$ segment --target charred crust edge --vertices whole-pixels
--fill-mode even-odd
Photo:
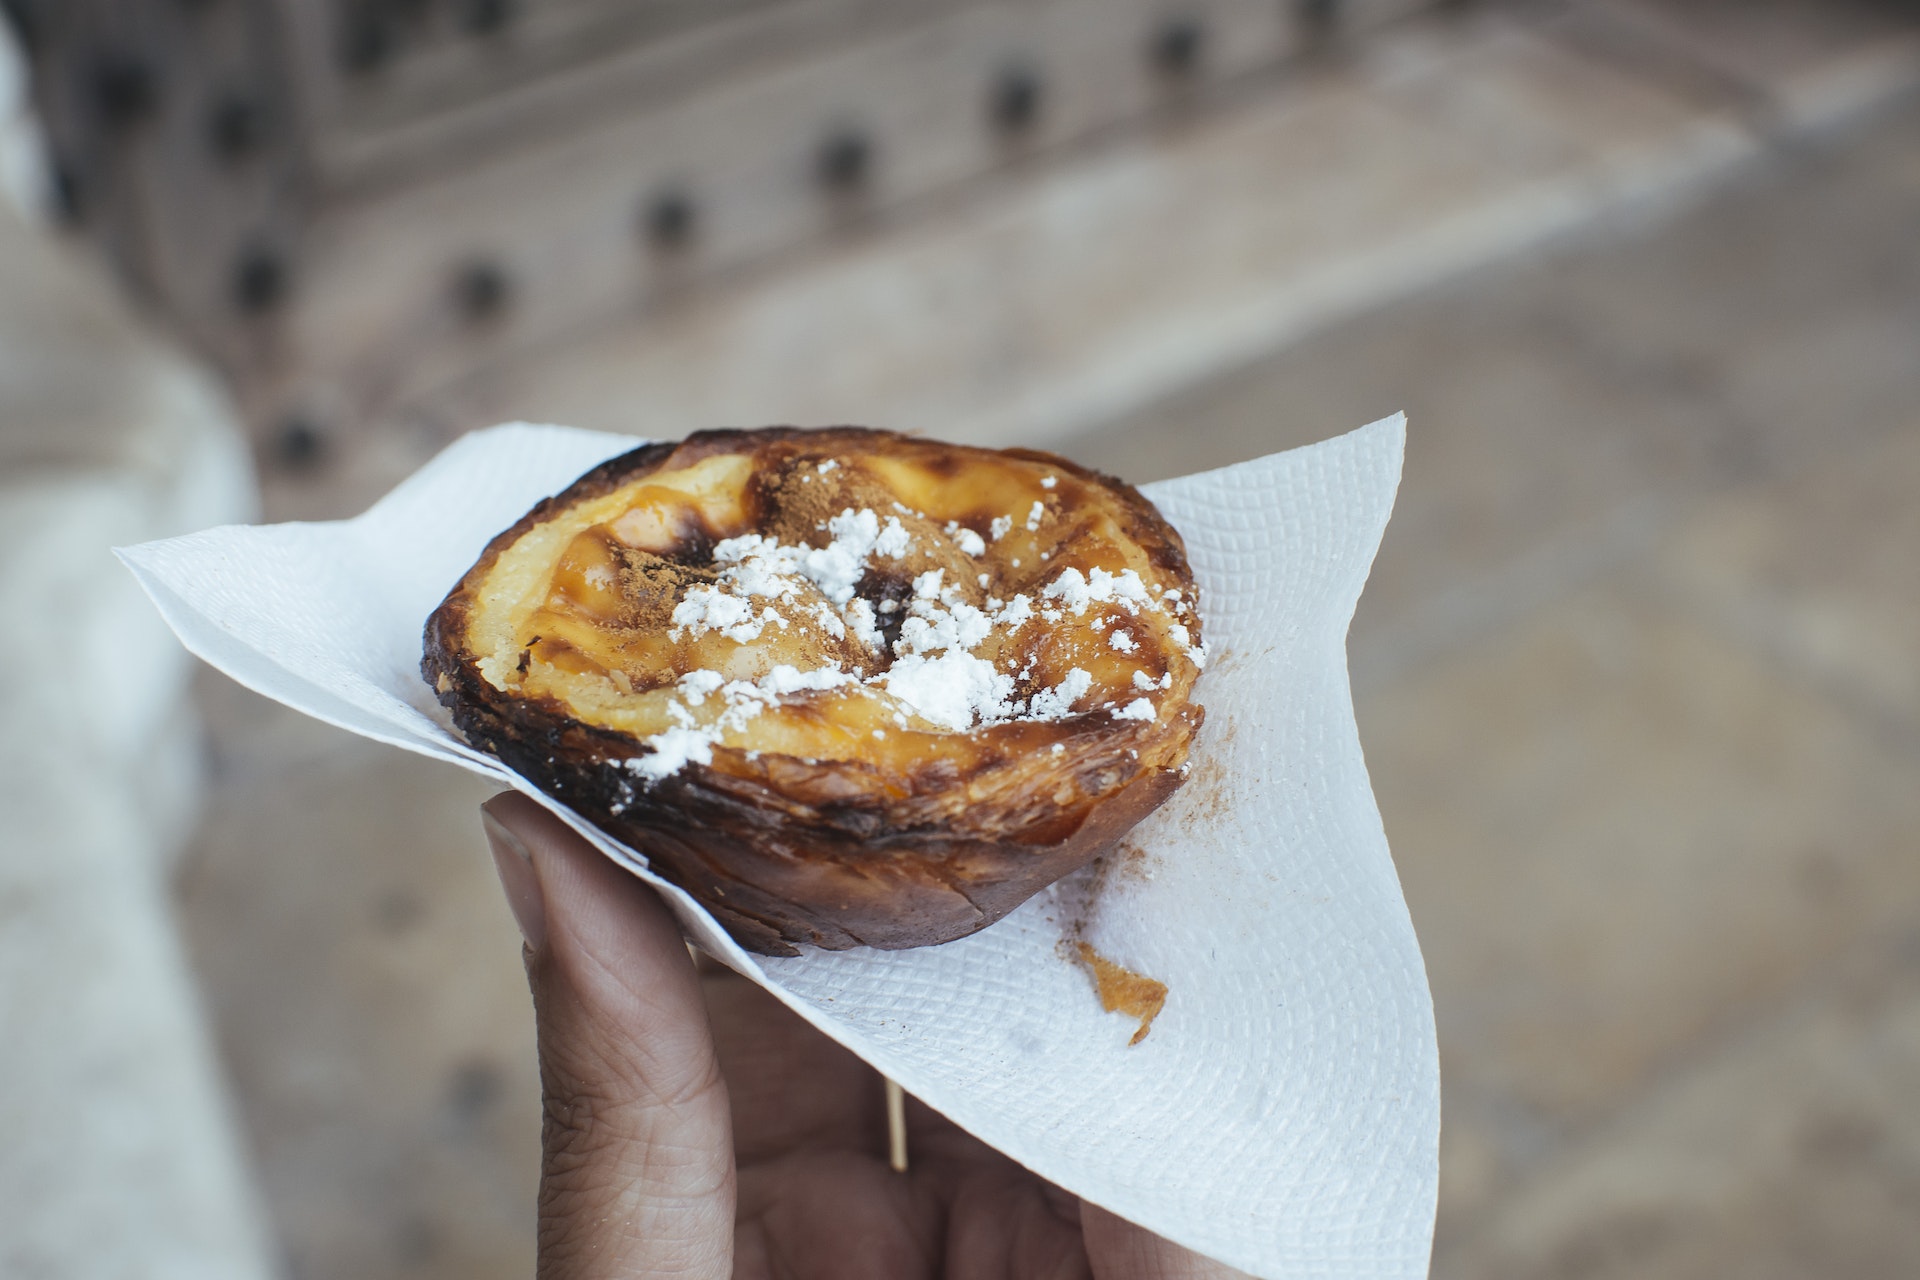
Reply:
[[[1101,854],[1178,788],[1178,772],[1126,765],[1127,753],[1149,737],[1178,733],[1190,749],[1205,712],[1190,702],[1172,722],[1144,725],[1085,715],[1057,722],[1051,738],[1067,747],[1060,758],[1038,766],[1030,752],[989,768],[1029,767],[1047,787],[1014,789],[1022,804],[968,804],[937,819],[930,806],[887,793],[873,767],[857,762],[756,769],[741,769],[743,753],[728,751],[730,770],[691,764],[647,789],[619,766],[646,749],[626,734],[580,722],[558,702],[500,691],[484,678],[463,642],[476,591],[503,552],[538,523],[652,473],[797,437],[827,449],[915,440],[897,433],[858,427],[702,430],[681,441],[646,444],[601,463],[495,536],[424,624],[421,673],[465,739],[644,855],[655,870],[690,893],[749,951],[795,955],[797,946],[903,948],[949,941],[987,927],[1044,887]],[[1095,483],[1123,500],[1129,537],[1192,589],[1183,540],[1144,496],[1124,482],[1041,450],[1011,449],[1001,452]],[[1071,802],[1049,799],[1070,779]]]

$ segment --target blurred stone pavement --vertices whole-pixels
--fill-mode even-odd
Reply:
[[[1909,98],[1768,144],[1711,189],[1655,201],[1351,318],[1056,445],[1078,459],[1142,482],[1313,441],[1404,408],[1411,419],[1405,483],[1350,643],[1362,739],[1435,991],[1446,1111],[1435,1276],[1565,1280],[1900,1276],[1920,1273],[1920,520],[1920,103]],[[464,775],[305,721],[207,674],[199,687],[213,742],[208,820],[179,877],[179,902],[292,1277],[520,1277],[529,1272],[538,1116],[528,1009],[515,937],[473,811],[488,789]],[[352,511],[415,460],[400,446],[268,487],[270,515]]]
[[[1530,256],[1338,330],[1142,413],[1068,451],[1137,478],[1227,463],[1254,449],[1311,440],[1402,407],[1411,415],[1405,481],[1350,643],[1362,743],[1434,987],[1442,1055],[1443,1161],[1435,1276],[1454,1277],[1887,1277],[1920,1273],[1920,434],[1920,104],[1910,103],[1868,128],[1779,157],[1685,216],[1571,251]]]

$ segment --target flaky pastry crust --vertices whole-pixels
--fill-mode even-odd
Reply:
[[[696,897],[745,948],[794,955],[798,946],[903,948],[949,941],[984,927],[1113,845],[1176,789],[1203,710],[1190,697],[1204,657],[1193,580],[1180,537],[1133,487],[1044,452],[975,450],[863,428],[702,431],[684,441],[647,445],[602,464],[499,534],[426,623],[422,670],[465,737],[648,858],[652,868]]]

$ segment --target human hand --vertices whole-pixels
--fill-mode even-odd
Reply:
[[[889,1168],[881,1077],[816,1031],[759,988],[717,965],[695,966],[671,913],[649,887],[613,864],[533,801],[507,792],[483,806],[483,818],[509,904],[526,940],[526,963],[534,998],[544,1101],[537,1276],[542,1280],[669,1276],[705,1280],[917,1280],[1223,1280],[1243,1274],[1191,1253],[1050,1185],[910,1099],[907,1112],[911,1171]]]

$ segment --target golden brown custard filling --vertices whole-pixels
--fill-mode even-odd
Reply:
[[[972,758],[980,734],[1014,746],[1037,725],[1082,715],[1154,720],[1184,705],[1204,657],[1193,604],[1176,577],[1125,534],[1126,512],[1111,492],[1039,460],[896,440],[884,454],[823,452],[802,438],[759,447],[753,454],[721,453],[639,479],[536,524],[501,553],[479,588],[468,637],[483,677],[497,689],[560,703],[573,718],[647,740],[664,763],[719,747],[906,769],[939,757]]]

